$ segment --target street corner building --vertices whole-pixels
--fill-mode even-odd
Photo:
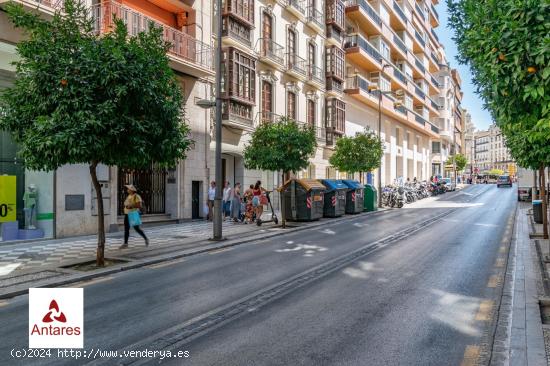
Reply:
[[[390,184],[398,177],[423,180],[445,171],[444,162],[451,153],[462,151],[462,119],[460,77],[449,65],[435,30],[440,21],[436,8],[438,1],[296,0],[224,0],[222,7],[222,69],[215,70],[216,10],[213,1],[123,0],[88,3],[98,33],[111,31],[114,15],[126,22],[131,36],[146,30],[150,20],[163,28],[162,36],[173,45],[167,53],[185,96],[184,119],[190,127],[194,143],[186,158],[173,169],[162,169],[154,164],[147,169],[135,170],[124,167],[99,167],[98,176],[102,183],[107,227],[114,232],[122,225],[123,204],[126,184],[135,184],[144,200],[144,222],[164,222],[203,218],[209,182],[214,180],[215,165],[214,112],[197,106],[198,100],[215,98],[214,79],[217,71],[222,73],[222,181],[239,182],[245,187],[260,180],[268,191],[281,184],[279,173],[245,169],[242,153],[253,131],[260,123],[276,123],[281,115],[314,127],[317,140],[317,148],[308,168],[296,174],[301,178],[365,178],[336,171],[328,162],[338,137],[351,136],[367,127],[380,134],[385,146],[382,162],[381,185]],[[49,173],[28,171],[16,157],[17,147],[6,132],[1,132],[0,174],[15,177],[14,200],[17,210],[9,225],[2,224],[3,241],[30,237],[61,237],[96,233],[96,200],[87,165],[69,165]],[[23,36],[9,21],[4,13],[0,13],[0,88],[9,88],[16,76],[11,61],[17,60],[15,46]],[[45,19],[62,7],[63,1],[16,0],[29,9],[37,9]],[[31,205],[33,192],[37,199]],[[0,0],[0,8],[7,1]]]

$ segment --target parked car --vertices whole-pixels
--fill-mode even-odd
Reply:
[[[445,187],[447,191],[454,191],[456,190],[456,186],[452,178],[441,178],[441,180],[440,181],[445,184]]]
[[[512,181],[511,177],[508,175],[501,175],[503,176],[499,176],[497,180],[497,187],[499,188],[502,186],[507,186],[512,187],[513,184]]]

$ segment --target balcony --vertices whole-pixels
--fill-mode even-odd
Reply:
[[[414,31],[415,35],[415,38],[419,45],[419,47],[415,47],[415,52],[424,52],[424,51],[426,44],[424,39],[422,35],[415,29]]]
[[[420,71],[420,76],[424,78],[426,70],[424,65],[415,55],[414,59],[415,61],[415,65]]]
[[[425,100],[425,94],[419,87],[415,85],[415,93],[421,100]]]
[[[331,24],[327,26],[326,37],[326,42],[327,46],[330,46],[334,45],[341,48],[344,41],[344,31],[341,30]]]
[[[117,3],[107,2],[104,3],[92,6],[91,11],[94,23],[94,28],[95,32],[100,33],[108,32],[114,29],[114,18],[121,19],[127,27],[129,36],[136,36],[141,32],[145,32],[149,31],[151,24],[162,29],[162,39],[170,44],[168,55],[170,59],[170,66],[178,71],[197,77],[214,76],[214,55],[212,47],[204,43],[185,33],[156,21],[135,10]]]
[[[436,27],[439,26],[439,15],[433,4],[430,4],[430,8],[431,14],[430,19],[432,27]]]
[[[243,45],[248,48],[252,48],[252,30],[236,22],[229,18],[225,18],[222,31],[223,43],[238,47],[239,45]]]
[[[369,43],[366,39],[357,34],[355,35],[346,36],[344,47],[347,57],[361,66],[368,71],[376,71],[381,69],[382,57],[376,48]]]
[[[408,20],[405,13],[404,12],[400,5],[395,1],[393,1],[393,12],[390,11],[390,24],[393,29],[398,30],[402,30],[406,29]]]
[[[433,28],[431,29],[430,30],[430,31],[433,37],[436,39],[437,43],[439,43],[440,42],[438,37]]]
[[[396,67],[394,65],[393,70],[393,75],[397,80],[403,84],[403,86],[396,85],[396,88],[400,89],[402,88],[406,88],[407,84],[407,78],[403,72]]]
[[[278,121],[282,116],[273,112],[267,111],[261,111],[256,114],[255,125],[259,125],[263,123],[273,123]]]
[[[246,130],[252,130],[254,127],[254,122],[252,118],[248,116],[249,110],[244,113],[240,113],[239,109],[235,110],[233,109],[233,105],[228,108],[224,108],[222,115],[222,124]]]
[[[426,16],[424,12],[420,7],[418,4],[418,3],[415,2],[415,7],[417,14],[422,18],[420,19],[426,20]]]
[[[415,121],[420,124],[420,125],[425,126],[425,125],[427,122],[423,117],[415,113],[414,112],[415,117]]]
[[[325,30],[325,18],[324,13],[312,6],[309,6],[307,10],[307,23],[312,29],[316,30],[319,34],[324,34]]]
[[[36,0],[38,1],[30,0],[0,0],[0,7],[5,4],[12,2],[12,1],[23,6],[27,11],[39,11],[43,15],[49,18],[54,15],[55,11],[63,9],[64,5],[64,0]]]
[[[280,45],[272,40],[267,38],[261,38],[258,40],[259,48],[260,60],[276,68],[283,69],[285,66],[284,51],[284,47]]]
[[[326,80],[326,92],[334,96],[339,96],[343,93],[344,89],[344,82],[341,81],[333,78],[328,77]]]
[[[305,79],[307,74],[307,67],[306,60],[294,53],[285,53],[286,65],[286,72],[291,75],[297,78],[301,79]]]
[[[347,94],[352,96],[356,99],[373,107],[377,107],[379,102],[379,95],[377,90],[373,91],[369,91],[369,86],[376,85],[363,77],[359,75],[354,75],[356,76],[347,77],[345,83],[344,92]]]
[[[323,69],[315,65],[313,65],[309,64],[308,67],[307,79],[309,83],[312,83],[317,86],[324,87],[325,82],[323,78]]]
[[[405,55],[407,54],[407,48],[405,44],[398,35],[394,33],[393,36],[393,40],[394,42]]]
[[[301,0],[284,0],[285,6],[287,10],[300,19],[304,20],[306,16],[306,14],[305,1]]]
[[[346,3],[346,16],[353,20],[357,22],[361,28],[365,30],[369,34],[381,34],[382,20],[374,8],[365,0],[348,0]]]

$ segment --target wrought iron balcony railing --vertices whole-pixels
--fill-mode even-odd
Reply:
[[[285,66],[284,53],[284,47],[270,39],[266,38],[261,38],[258,40],[259,46],[259,52],[261,57],[264,57],[280,65],[281,66]]]
[[[324,13],[312,6],[309,6],[307,10],[307,21],[314,24],[318,27],[323,30],[325,29],[325,18]]]
[[[168,53],[173,55],[197,66],[210,71],[214,70],[214,54],[211,46],[204,43],[185,33],[161,23],[133,9],[114,2],[105,2],[91,7],[91,12],[94,22],[94,30],[99,33],[108,32],[114,28],[114,18],[122,20],[127,27],[129,35],[136,36],[141,32],[148,32],[153,25],[162,29],[162,38],[171,44]]]
[[[306,60],[303,58],[294,53],[286,53],[285,57],[286,59],[286,63],[287,71],[293,72],[301,75],[305,77],[307,74],[307,67]]]

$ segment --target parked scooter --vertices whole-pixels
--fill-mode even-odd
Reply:
[[[261,223],[269,222],[273,222],[276,224],[278,224],[278,218],[272,205],[271,198],[270,200],[270,195],[271,191],[265,191],[266,196],[268,203],[268,205],[271,209],[272,214],[271,219],[267,220],[262,220],[261,218],[257,218],[256,220],[257,226],[261,226],[263,224]]]

